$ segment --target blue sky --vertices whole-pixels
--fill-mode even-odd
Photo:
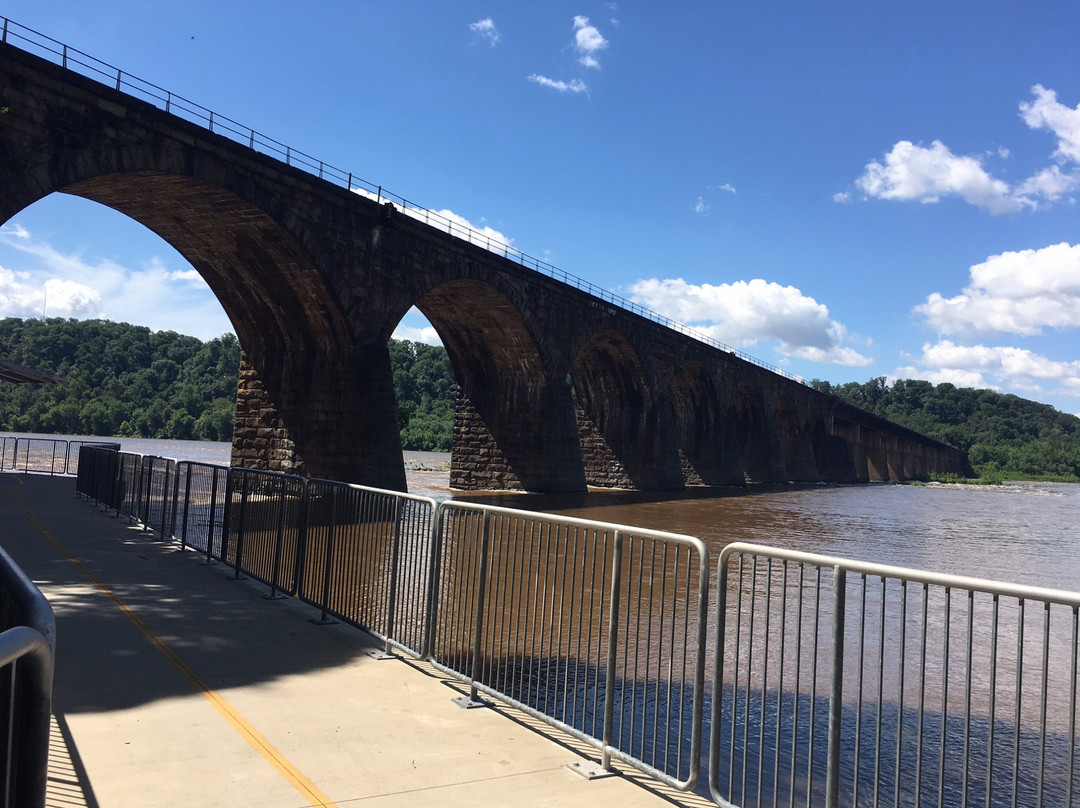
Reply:
[[[999,389],[1080,413],[1080,48],[1080,3],[869,2],[453,2],[449,0],[374,2],[71,2],[8,0],[0,13],[411,200],[496,232],[513,246],[797,375],[843,383],[885,375]],[[85,200],[53,195],[14,216],[0,228],[0,315],[106,317],[210,338],[231,328],[218,303],[183,259],[139,224]],[[421,318],[408,316],[398,335],[432,340]]]

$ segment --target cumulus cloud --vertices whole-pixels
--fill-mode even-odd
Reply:
[[[494,23],[492,18],[487,17],[470,24],[470,30],[489,43],[492,48],[500,41],[501,35]]]
[[[0,245],[6,266],[0,266],[0,316],[29,317],[67,317],[79,319],[101,318],[144,325],[157,330],[173,330],[207,340],[232,330],[231,324],[217,299],[198,273],[187,264],[181,269],[172,268],[158,258],[152,258],[135,269],[105,258],[89,258],[76,253],[67,253],[33,237],[24,227],[14,224],[0,229]]]
[[[963,387],[1018,390],[1030,396],[1049,394],[1080,395],[1080,361],[1064,362],[1053,360],[1023,348],[980,345],[960,345],[948,339],[932,344],[924,343],[920,357],[908,357],[914,364],[899,368],[892,374],[897,378],[919,378],[936,384],[947,382]]]
[[[703,196],[698,196],[693,208],[695,213],[702,214],[708,211],[709,207],[705,202]]]
[[[905,140],[898,141],[880,160],[871,160],[855,184],[867,197],[920,202],[927,204],[936,203],[945,197],[956,197],[996,215],[1037,208],[1056,202],[1080,187],[1080,173],[1075,164],[1080,163],[1080,106],[1073,109],[1059,103],[1054,92],[1036,84],[1032,89],[1035,99],[1020,104],[1021,117],[1031,129],[1047,129],[1057,137],[1057,148],[1053,155],[1058,163],[1037,171],[1030,177],[1013,185],[993,175],[985,168],[981,157],[954,154],[941,140],[934,140],[928,147]],[[1011,152],[1001,146],[995,154],[1006,160]],[[841,193],[833,197],[838,202],[848,201],[847,194]]]
[[[939,202],[943,196],[958,196],[971,204],[984,208],[993,213],[1005,213],[1033,206],[1033,202],[1028,198],[1014,194],[1007,183],[993,178],[986,172],[978,158],[954,155],[941,141],[936,140],[927,148],[904,140],[897,142],[885,156],[884,163],[874,160],[867,164],[864,174],[856,180],[857,187],[870,197],[898,200],[916,200],[926,204]]]
[[[688,283],[682,279],[654,279],[637,280],[630,288],[631,300],[696,329],[723,344],[744,347],[763,341],[775,341],[779,352],[786,356],[818,362],[857,367],[867,366],[873,361],[845,344],[848,335],[843,325],[830,318],[827,307],[792,286],[783,286],[760,279],[717,285]]]
[[[925,317],[928,325],[940,334],[974,336],[1000,332],[1022,335],[1038,335],[1046,328],[1080,328],[1080,245],[1061,243],[1040,249],[1002,253],[970,268],[970,282],[959,295],[947,298],[936,292],[913,310]]]
[[[1080,104],[1075,108],[1070,108],[1058,102],[1055,91],[1046,89],[1040,83],[1031,87],[1036,100],[1029,102],[1025,102],[1020,105],[1021,115],[1026,124],[1033,129],[1048,129],[1058,137],[1058,145],[1054,156],[1063,161],[1080,162]]]
[[[587,86],[581,79],[574,79],[569,82],[559,80],[555,80],[545,76],[536,74],[531,74],[527,78],[531,82],[554,89],[560,92],[566,92],[579,93],[587,91]]]
[[[607,48],[609,44],[596,27],[590,24],[589,18],[581,15],[574,17],[573,24],[575,33],[574,48],[579,58],[579,63],[588,68],[599,69],[600,64],[597,58],[598,53]]]

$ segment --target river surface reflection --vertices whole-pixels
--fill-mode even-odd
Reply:
[[[994,487],[885,484],[694,490],[682,494],[654,495],[605,491],[571,496],[456,495],[460,498],[683,533],[701,538],[715,555],[729,542],[742,541],[875,562],[1071,590],[1080,587],[1080,485],[1015,483]]]

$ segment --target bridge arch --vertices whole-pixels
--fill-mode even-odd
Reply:
[[[564,373],[552,372],[520,308],[503,291],[481,279],[451,279],[428,290],[415,304],[440,335],[456,375],[459,391],[451,466],[451,487],[468,490],[501,489],[554,492],[582,490],[585,484],[570,391]]]
[[[667,383],[667,396],[672,405],[684,478],[687,485],[727,485],[736,480],[741,484],[741,476],[733,477],[724,467],[728,458],[723,450],[719,433],[722,428],[720,415],[721,409],[713,376],[701,361],[692,359],[683,363],[675,372]]]
[[[570,365],[570,374],[576,395],[586,477],[590,485],[658,490],[677,490],[683,488],[683,474],[678,458],[675,423],[670,404],[656,395],[655,385],[639,353],[624,335],[614,330],[601,330],[590,335],[574,353]]]

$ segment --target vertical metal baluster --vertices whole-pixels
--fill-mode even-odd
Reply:
[[[881,580],[880,605],[880,615],[878,628],[877,691],[875,746],[874,779],[875,784],[874,791],[873,804],[876,808],[879,804],[882,781],[881,770],[882,735],[884,700],[884,668],[885,664],[884,651],[886,604],[886,579],[882,575]]]
[[[794,708],[791,749],[791,761],[789,773],[789,805],[794,807],[795,799],[795,787],[797,767],[797,757],[800,691],[802,662],[802,655],[801,651],[803,628],[803,600],[805,573],[805,565],[800,562],[799,567],[796,631],[796,649],[795,653],[796,665],[794,692]]]
[[[1072,808],[1073,803],[1075,764],[1078,661],[1080,657],[1080,614],[1080,608],[1073,606],[1072,613],[1070,683],[1069,718],[1069,729],[1067,734],[1069,746],[1066,786],[1067,801],[1066,808]]]
[[[615,531],[612,559],[612,583],[610,597],[608,620],[608,641],[603,731],[602,766],[606,771],[611,769],[610,751],[612,746],[615,690],[615,675],[617,660],[617,648],[621,602],[621,593],[622,553],[623,535],[621,531]]]
[[[1014,714],[1013,762],[1012,806],[1016,808],[1018,801],[1020,763],[1020,744],[1023,686],[1023,666],[1024,656],[1023,652],[1025,609],[1025,599],[1019,598],[1018,604],[1017,656],[1016,665],[1015,707]]]
[[[808,760],[806,804],[807,808],[812,808],[812,799],[814,776],[815,743],[816,715],[816,702],[818,671],[818,660],[820,641],[821,591],[821,566],[816,566],[815,571],[815,596],[813,618],[813,640],[810,697],[810,704],[808,742]]]
[[[907,585],[907,580],[900,579],[901,593],[900,613],[899,620],[900,626],[899,649],[897,663],[898,675],[897,716],[897,730],[894,781],[894,804],[899,806],[901,793],[901,775],[904,711],[904,697],[906,657]]]
[[[921,634],[919,668],[918,712],[917,717],[915,783],[914,787],[915,805],[920,804],[921,798],[922,768],[926,687],[926,672],[928,637],[928,608],[929,592],[928,585],[924,583],[922,587]]]
[[[989,688],[988,717],[987,762],[985,804],[988,808],[991,804],[993,777],[994,736],[996,692],[997,656],[999,609],[999,596],[994,593],[992,603],[991,634]]]
[[[738,696],[740,669],[742,622],[743,591],[745,586],[744,577],[745,556],[740,552],[738,560],[738,570],[736,582],[736,600],[734,658],[732,681],[731,714],[731,733],[729,749],[729,796],[734,799],[735,790],[734,767],[735,763],[736,737],[738,722]]]
[[[772,804],[775,808],[778,804],[779,795],[780,743],[782,723],[784,682],[786,667],[786,649],[788,594],[788,559],[782,560],[781,611],[779,662],[779,669],[777,675],[777,698],[776,719],[774,729]]]
[[[765,618],[763,655],[764,659],[762,676],[759,717],[758,750],[758,762],[756,804],[761,805],[762,790],[764,775],[764,761],[766,705],[766,700],[768,689],[770,620],[771,616],[772,572],[773,561],[771,556],[767,559],[766,568],[766,583]]]
[[[841,749],[841,730],[843,690],[844,646],[846,599],[846,572],[841,566],[837,565],[833,567],[834,611],[830,692],[826,787],[826,808],[834,808],[838,805]]]
[[[751,706],[750,700],[753,670],[754,644],[754,629],[757,606],[757,574],[758,556],[754,555],[751,563],[750,580],[750,608],[747,647],[746,674],[744,697],[744,717],[742,736],[742,762],[740,792],[742,801],[746,802],[747,786],[747,773],[749,761],[749,747],[748,742]]]
[[[966,639],[966,660],[965,693],[963,755],[963,765],[961,787],[962,800],[965,804],[967,800],[970,766],[971,708],[972,702],[973,628],[975,603],[974,602],[974,590],[967,590],[968,612]]]
[[[1039,759],[1037,782],[1037,794],[1036,805],[1043,805],[1045,765],[1046,761],[1047,713],[1050,634],[1050,602],[1044,602],[1043,614],[1044,618],[1042,658]]]
[[[944,808],[947,736],[948,698],[950,657],[951,611],[951,587],[945,587],[945,603],[942,672],[941,702],[940,713],[940,741],[938,783],[938,808]]]

